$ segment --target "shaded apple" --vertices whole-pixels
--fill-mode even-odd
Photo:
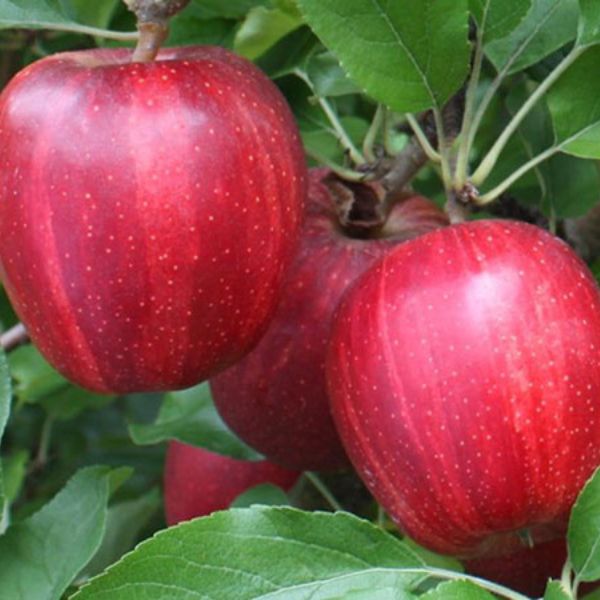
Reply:
[[[187,388],[239,359],[258,340],[274,310],[284,274],[297,241],[305,194],[305,166],[297,129],[285,101],[272,82],[250,63],[219,47],[165,49],[153,63],[131,63],[130,49],[96,50],[57,54],[36,62],[19,73],[0,95],[0,273],[15,309],[42,353],[65,376],[88,389],[110,392]]]
[[[171,525],[200,516],[204,516],[218,510],[224,510],[241,494],[247,490],[260,484],[271,483],[287,491],[295,484],[300,474],[283,468],[264,460],[256,462],[238,460],[210,452],[203,449],[174,441],[169,443],[164,472],[164,499],[167,524]]]
[[[533,598],[539,598],[543,596],[549,579],[560,579],[563,566],[567,558],[566,538],[560,538],[537,543],[530,548],[515,539],[511,548],[495,556],[476,558],[465,561],[466,572],[484,579],[495,582]]]
[[[525,530],[564,519],[583,484],[600,462],[600,294],[588,269],[567,245],[539,228],[511,221],[474,221],[436,231],[397,247],[365,274],[343,301],[335,321],[328,358],[328,381],[333,413],[348,454],[362,479],[395,522],[409,535],[428,549],[464,557],[481,556],[513,536],[523,537]]]
[[[332,470],[346,465],[347,461],[330,415],[327,396],[324,366],[332,316],[341,296],[360,274],[395,245],[448,223],[445,214],[430,201],[420,196],[406,195],[396,202],[387,218],[376,227],[363,229],[365,214],[350,215],[346,228],[339,225],[340,204],[347,203],[347,212],[368,213],[377,204],[375,196],[380,190],[372,185],[342,182],[322,168],[310,172],[307,215],[298,251],[287,275],[282,299],[265,335],[254,350],[241,361],[210,381],[215,403],[222,417],[241,439],[273,461],[288,467],[301,470]]]

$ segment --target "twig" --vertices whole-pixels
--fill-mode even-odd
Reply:
[[[331,493],[327,487],[320,479],[317,475],[311,472],[306,471],[304,474],[305,478],[311,482],[314,487],[318,490],[323,497],[328,503],[334,511],[342,511],[344,510],[340,503],[336,499]]]
[[[0,347],[7,351],[9,351],[29,341],[29,336],[23,324],[19,323],[0,335]]]
[[[408,184],[423,166],[427,163],[429,159],[421,144],[414,136],[399,154],[395,158],[389,171],[382,180],[384,187],[389,191],[401,190]]]

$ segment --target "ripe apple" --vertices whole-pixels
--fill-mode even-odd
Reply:
[[[560,579],[563,566],[567,558],[567,552],[566,541],[564,537],[555,539],[541,542],[529,547],[515,540],[511,547],[496,556],[477,558],[465,561],[465,568],[467,573],[495,582],[533,598],[542,598],[549,579]]]
[[[399,246],[369,270],[344,299],[334,323],[327,367],[332,411],[347,452],[362,479],[397,524],[422,545],[439,552],[466,557],[481,554],[524,529],[537,527],[564,518],[580,489],[600,461],[600,293],[586,266],[567,245],[537,227],[509,221],[476,221],[441,229]]]
[[[98,50],[58,54],[34,63],[15,77],[0,97],[0,273],[16,310],[42,354],[65,376],[91,390],[117,392],[186,388],[238,360],[258,340],[274,310],[285,271],[297,241],[303,208],[306,169],[296,126],[284,100],[273,84],[253,65],[221,48],[192,47],[164,50],[153,63],[131,63],[128,49]]]
[[[164,498],[167,524],[171,525],[220,510],[227,509],[235,498],[248,489],[263,483],[271,483],[288,491],[298,479],[300,473],[287,470],[264,460],[256,462],[237,460],[175,441],[169,443],[167,453],[164,474]]]
[[[346,186],[323,168],[310,171],[307,215],[298,251],[288,273],[281,301],[265,335],[254,350],[237,364],[210,380],[215,403],[222,417],[241,439],[276,463],[299,470],[332,470],[346,465],[347,461],[331,418],[327,396],[324,366],[327,345],[333,312],[342,294],[367,267],[397,244],[448,223],[446,215],[431,202],[419,196],[409,196],[395,204],[383,228],[371,239],[355,239],[340,226],[335,205],[349,194],[361,195],[376,194],[373,186],[353,183]]]

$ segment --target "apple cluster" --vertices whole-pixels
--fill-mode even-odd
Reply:
[[[217,479],[225,472],[235,490],[268,480],[290,487],[301,470],[336,470],[351,465],[401,530],[431,550],[472,559],[489,556],[528,535],[559,539],[576,495],[600,461],[600,292],[589,270],[568,246],[542,229],[516,221],[482,220],[450,225],[445,214],[430,201],[417,195],[402,196],[379,226],[360,231],[339,221],[340,189],[351,196],[375,194],[374,183],[345,185],[324,169],[306,170],[299,135],[289,108],[275,86],[253,65],[220,48],[165,49],[153,63],[130,63],[125,49],[58,54],[33,64],[16,76],[0,97],[0,275],[14,306],[43,355],[65,376],[88,389],[113,393],[184,388],[209,378],[218,410],[231,428],[270,461],[250,466],[220,457],[198,458]],[[191,485],[176,497],[193,496],[197,490],[185,473],[195,473],[193,450],[177,444],[170,447],[167,468],[167,507],[169,523],[228,505],[210,503],[209,493],[195,510],[171,500],[169,490]]]

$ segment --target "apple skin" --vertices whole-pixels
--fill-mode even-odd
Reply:
[[[130,49],[80,51],[54,55],[33,64],[18,74],[0,96],[0,273],[15,309],[41,352],[65,376],[84,387],[103,393],[186,388],[233,363],[257,342],[274,310],[285,271],[297,243],[305,198],[306,168],[297,129],[285,101],[271,81],[250,63],[219,47],[193,47],[164,50],[153,63],[131,63]]]
[[[441,229],[400,246],[369,270],[343,300],[333,326],[327,369],[332,411],[344,445],[359,475],[396,524],[423,546],[438,552],[468,557],[484,554],[520,530],[564,519],[583,484],[600,462],[600,297],[596,283],[584,264],[567,245],[537,227],[509,221],[477,221]]]
[[[217,454],[173,440],[168,444],[164,473],[164,497],[166,518],[168,525],[210,514],[215,511],[227,509],[233,500],[247,490],[260,484],[271,483],[287,491],[295,484],[300,474],[283,468],[265,460],[256,462],[238,460]]]
[[[332,191],[325,183],[330,174],[326,169],[314,169],[309,172],[308,207],[299,248],[288,272],[281,301],[267,331],[255,349],[235,365],[210,380],[214,401],[223,419],[238,436],[273,462],[298,470],[332,470],[349,465],[331,418],[324,369],[327,346],[333,313],[343,293],[367,268],[394,246],[423,233],[448,224],[446,215],[430,201],[420,196],[407,197],[395,205],[377,239],[354,239],[346,235],[339,225]]]
[[[533,598],[542,598],[549,579],[560,579],[563,566],[567,558],[567,550],[566,541],[564,537],[538,543],[531,547],[526,547],[521,543],[520,547],[515,543],[513,548],[504,553],[494,557],[477,558],[465,561],[465,568],[467,573],[495,582]]]

